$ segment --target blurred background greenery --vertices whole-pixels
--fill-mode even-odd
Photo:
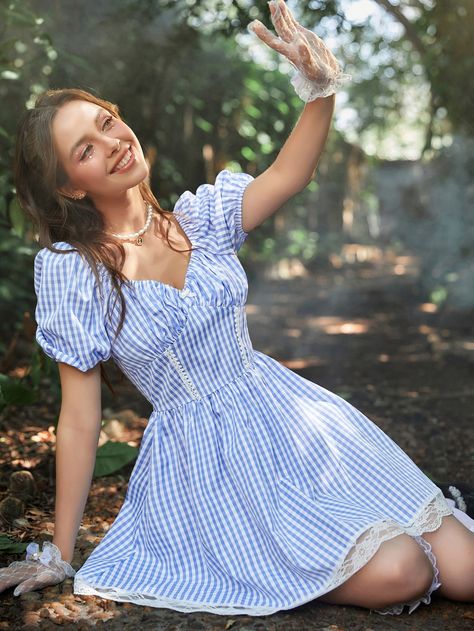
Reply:
[[[62,0],[9,0],[0,3],[0,259],[1,270],[0,373],[12,372],[20,355],[30,352],[29,377],[36,384],[41,371],[34,333],[33,257],[39,247],[31,227],[26,225],[15,196],[11,173],[15,126],[21,110],[32,107],[36,96],[49,87],[81,87],[118,104],[125,120],[133,128],[152,164],[151,185],[163,208],[170,210],[181,192],[213,180],[222,167],[257,175],[272,163],[304,108],[289,82],[290,64],[245,28],[256,17],[273,30],[266,1],[228,0]],[[474,166],[473,79],[474,2],[465,0],[450,3],[439,0],[287,0],[296,18],[324,39],[353,79],[337,97],[334,121],[326,149],[310,185],[249,236],[240,255],[250,279],[283,261],[295,261],[312,273],[324,265],[340,265],[347,257],[368,256],[372,248],[390,248],[419,257],[421,288],[429,302],[465,314],[474,313],[473,273],[474,255],[473,176]],[[2,392],[10,398],[22,397],[17,384],[3,381]]]

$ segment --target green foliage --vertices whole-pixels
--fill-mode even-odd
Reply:
[[[302,228],[293,229],[288,231],[288,243],[285,252],[288,256],[298,258],[304,261],[307,261],[311,259],[316,255],[317,249],[317,243],[319,239],[319,234],[316,232],[310,232]]]
[[[49,378],[50,386],[55,398],[58,399],[60,391],[57,375],[57,367],[56,363],[46,356],[38,344],[34,342],[28,365],[27,373],[21,378],[11,377],[8,375],[0,373],[0,410],[9,405],[19,406],[20,405],[28,405],[36,402],[39,398],[40,390],[43,386],[43,377]]]
[[[0,534],[0,553],[5,554],[20,554],[25,552],[29,542],[17,542],[11,539],[8,535]]]
[[[417,23],[417,27],[425,43],[423,60],[433,93],[433,116],[444,116],[445,111],[454,131],[462,132],[474,137],[474,121],[472,115],[474,96],[474,83],[472,79],[474,72],[474,57],[472,53],[472,45],[474,38],[474,3],[470,0],[457,0],[455,5],[437,0],[432,8],[426,7]]]
[[[430,296],[430,301],[438,306],[440,306],[445,302],[448,295],[447,287],[442,286],[437,286],[431,291]]]
[[[6,375],[0,374],[0,400],[3,405],[26,405],[34,403],[36,399],[36,396],[34,392],[20,380],[11,378]]]
[[[97,449],[95,466],[94,470],[93,477],[99,477],[109,475],[119,470],[124,466],[136,459],[138,452],[138,448],[134,447],[123,442],[109,440]]]
[[[0,320],[0,355],[4,354],[15,331],[21,333],[23,327],[24,314],[29,313],[32,319],[34,315],[34,291],[32,258],[37,249],[35,245],[27,242],[16,233],[16,228],[12,226],[8,229],[0,227],[0,267],[2,271],[2,280],[0,284],[0,299],[2,306],[2,316]]]
[[[12,1],[0,4],[0,96],[2,103],[0,114],[0,267],[2,271],[2,280],[0,286],[0,298],[2,305],[2,317],[0,321],[0,355],[4,354],[12,333],[21,329],[25,312],[31,312],[34,302],[32,271],[32,257],[37,248],[34,244],[30,226],[26,225],[24,216],[16,200],[12,174],[14,138],[18,114],[25,106],[29,106],[33,97],[48,87],[47,77],[57,56],[50,37],[44,30],[44,18],[38,15],[34,2]],[[17,396],[22,397],[17,391]]]

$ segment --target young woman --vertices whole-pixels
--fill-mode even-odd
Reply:
[[[246,319],[247,280],[237,254],[248,234],[310,182],[324,146],[332,118],[336,88],[344,78],[334,57],[320,39],[297,23],[282,0],[269,3],[277,38],[258,21],[250,25],[261,40],[289,58],[297,70],[291,82],[307,106],[274,163],[258,177],[222,169],[214,182],[181,194],[172,212],[163,211],[148,185],[149,169],[137,137],[120,116],[116,106],[81,90],[51,90],[39,97],[34,108],[24,114],[17,134],[16,181],[19,201],[37,225],[41,247],[35,258],[37,340],[47,355],[58,362],[62,391],[56,448],[57,470],[54,542],[29,543],[26,558],[0,570],[0,591],[16,584],[15,595],[74,577],[74,593],[185,611],[265,615],[313,600],[358,605],[383,613],[400,613],[407,604],[412,611],[436,589],[449,599],[474,600],[474,533],[457,518],[442,492],[380,428],[342,398],[301,377],[251,346]],[[113,525],[80,569],[74,570],[70,564],[91,481],[101,420],[101,362],[111,358],[153,405],[124,502]]]

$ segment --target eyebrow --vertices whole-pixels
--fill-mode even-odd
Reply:
[[[83,136],[75,143],[70,152],[69,157],[72,158],[73,154],[79,145],[83,143],[87,136]],[[94,120],[95,125],[97,126],[97,124],[101,115],[105,112],[107,112],[108,111],[103,108],[101,108],[97,113]]]

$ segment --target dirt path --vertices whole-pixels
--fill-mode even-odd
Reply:
[[[251,281],[246,311],[253,347],[276,358],[295,371],[346,398],[388,433],[424,471],[439,481],[464,481],[474,484],[474,472],[465,445],[473,445],[474,391],[472,386],[474,348],[467,324],[458,321],[455,327],[428,306],[423,306],[418,290],[416,262],[388,256],[375,263],[319,272],[307,279]],[[0,630],[65,628],[84,629],[106,625],[109,630],[133,628],[160,630],[302,631],[363,631],[397,629],[432,631],[459,631],[473,628],[474,604],[449,602],[435,594],[429,607],[422,604],[412,615],[382,616],[361,608],[310,603],[294,609],[263,617],[189,614],[73,595],[71,578],[63,584],[15,598],[11,589],[0,595]],[[15,540],[51,539],[54,502],[53,436],[47,435],[55,414],[46,395],[43,404],[27,411],[19,409],[3,420],[9,457],[0,466],[1,498],[5,496],[10,472],[20,469],[32,435],[43,435],[42,448],[28,451],[38,485],[38,495],[28,504],[28,528],[13,527],[5,529]],[[73,565],[79,568],[113,521],[124,499],[131,465],[116,475],[93,480]],[[122,383],[117,401],[104,391],[105,416],[112,418],[105,437],[139,443],[151,407],[128,382]],[[0,567],[20,557],[16,555],[0,558]]]

